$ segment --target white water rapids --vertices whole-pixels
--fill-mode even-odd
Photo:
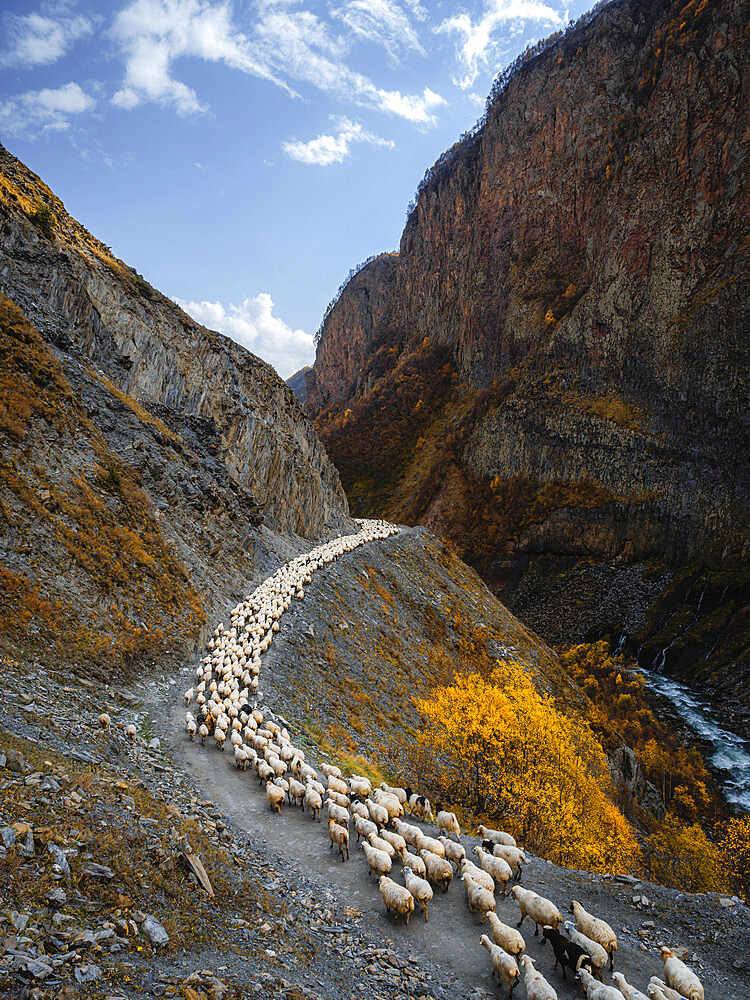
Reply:
[[[699,738],[712,748],[705,753],[709,762],[727,775],[720,780],[727,800],[746,812],[750,812],[750,742],[723,728],[713,715],[710,706],[688,687],[669,677],[639,667],[639,672],[643,674],[649,686],[656,692],[669,700],[674,709]]]

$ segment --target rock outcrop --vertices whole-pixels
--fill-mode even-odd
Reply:
[[[306,374],[309,370],[311,366],[305,366],[286,379],[286,383],[294,392],[301,405],[306,401]]]
[[[664,638],[686,672],[710,682],[723,656],[721,635],[740,633],[749,601],[738,567],[750,549],[750,468],[739,457],[748,450],[748,197],[744,140],[748,102],[748,39],[740,6],[730,0],[616,0],[527,56],[493,88],[485,120],[427,171],[396,255],[376,258],[353,278],[325,319],[306,405],[342,478],[355,511],[426,524],[450,539],[509,605],[553,642],[627,632],[635,649],[663,630],[676,608],[667,600],[652,611],[679,569],[691,565],[713,593],[717,574],[730,574],[713,603],[699,609],[699,628]],[[549,613],[551,587],[564,587],[569,574],[571,615]],[[731,651],[734,664],[747,657],[747,641]],[[624,593],[620,606],[602,601],[605,593]]]

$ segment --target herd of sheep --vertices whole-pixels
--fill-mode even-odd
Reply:
[[[586,911],[576,899],[571,904],[574,921],[565,922],[556,904],[519,884],[526,856],[509,833],[478,826],[482,844],[473,847],[476,863],[466,856],[456,815],[436,805],[434,812],[428,799],[409,789],[382,785],[374,790],[368,778],[355,775],[346,778],[338,766],[324,762],[317,772],[301,749],[293,744],[288,729],[265,717],[258,707],[261,660],[279,629],[279,619],[294,598],[301,600],[315,570],[363,544],[398,533],[399,528],[384,521],[359,520],[359,532],[327,542],[283,566],[231,612],[231,628],[217,627],[196,673],[196,684],[185,692],[187,732],[191,740],[212,738],[222,751],[228,738],[239,769],[254,769],[272,810],[280,813],[284,803],[306,809],[318,822],[325,803],[330,848],[336,847],[343,861],[348,860],[352,822],[369,871],[376,875],[386,912],[404,916],[406,925],[418,904],[426,922],[434,888],[447,892],[455,873],[461,877],[470,911],[480,914],[490,933],[480,937],[499,982],[506,983],[510,995],[522,977],[528,1000],[558,1000],[555,989],[534,965],[520,931],[502,922],[496,914],[496,891],[514,897],[520,910],[519,928],[528,916],[551,947],[564,979],[568,968],[576,976],[589,1000],[646,1000],[646,996],[628,983],[620,972],[613,973],[614,986],[603,983],[603,969],[613,970],[618,939],[609,924]],[[652,977],[646,990],[649,1000],[705,1000],[703,988],[695,973],[667,948],[662,948],[664,980]],[[403,818],[407,815],[437,825],[437,838]],[[392,878],[394,860],[399,859],[402,883]]]

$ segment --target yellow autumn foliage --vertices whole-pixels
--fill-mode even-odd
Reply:
[[[729,820],[724,836],[720,844],[723,868],[731,877],[735,889],[746,901],[750,901],[750,814],[740,817],[735,817]]]
[[[427,754],[441,766],[432,768],[433,795],[458,807],[464,815],[498,822],[530,851],[557,863],[597,872],[611,872],[642,869],[642,856],[631,827],[610,798],[612,787],[604,751],[587,725],[558,713],[551,696],[540,694],[522,665],[513,661],[499,661],[488,679],[476,673],[458,675],[451,685],[436,689],[429,698],[414,700],[426,723],[417,737],[416,756]]]
[[[649,871],[654,879],[662,884],[690,892],[721,892],[727,890],[727,880],[723,867],[721,853],[715,844],[711,842],[698,824],[686,825],[672,813],[668,813],[656,832],[648,839]]]

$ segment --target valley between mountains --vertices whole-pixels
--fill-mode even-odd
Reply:
[[[479,935],[518,944],[508,930],[531,907],[551,941],[522,921],[526,959],[491,953],[520,998],[744,1000],[750,995],[750,676],[747,221],[746,131],[750,66],[745,11],[730,0],[612,0],[530,50],[496,80],[482,119],[428,170],[410,209],[398,252],[379,254],[352,272],[322,320],[314,364],[289,380],[226,336],[202,326],[72,217],[40,176],[0,145],[0,996],[25,1000],[115,1000],[163,996],[202,1000],[481,999],[506,993]]]

